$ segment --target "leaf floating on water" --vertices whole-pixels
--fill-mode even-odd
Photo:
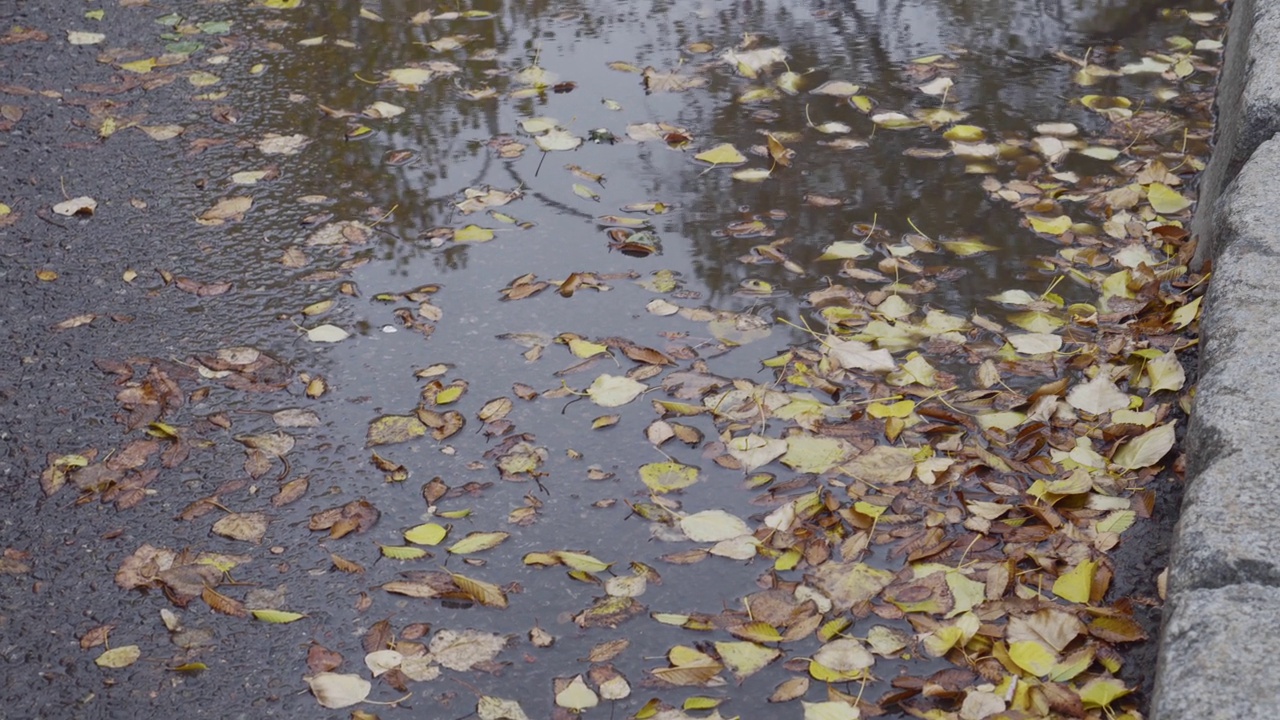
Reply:
[[[695,159],[714,165],[734,165],[746,162],[747,158],[731,144],[727,143],[723,143],[703,152],[696,154]]]
[[[535,138],[535,144],[545,152],[574,150],[582,144],[582,138],[573,135],[567,131],[557,128]]]
[[[555,702],[558,707],[564,708],[576,713],[595,706],[599,704],[599,696],[586,685],[582,675],[576,675],[565,688],[557,693],[555,697]]]
[[[1106,373],[1099,373],[1096,377],[1085,383],[1075,386],[1068,394],[1066,398],[1067,403],[1079,410],[1095,415],[1099,415],[1124,408],[1129,406],[1129,396],[1121,391]]]
[[[598,377],[586,391],[593,402],[602,407],[616,407],[630,403],[649,387],[628,377],[604,374]]]
[[[488,696],[481,696],[477,702],[476,714],[479,720],[530,720],[517,701]]]
[[[380,445],[405,442],[425,435],[427,428],[417,416],[386,415],[377,419],[370,424],[367,435],[366,446],[370,447]]]
[[[736,516],[721,510],[708,510],[686,516],[680,520],[680,528],[690,540],[697,542],[718,542],[751,534],[751,528],[742,520]]]
[[[847,97],[855,95],[861,90],[860,86],[846,81],[836,81],[832,80],[826,82],[810,91],[811,94],[825,95],[843,97]]]
[[[493,230],[472,224],[469,224],[455,231],[452,238],[457,242],[486,242],[494,240],[495,234]]]
[[[358,675],[324,672],[313,676],[304,678],[320,705],[326,708],[339,709],[352,706],[364,701],[372,690],[372,684]]]
[[[654,493],[667,493],[688,487],[696,483],[698,479],[698,468],[674,462],[659,462],[642,465],[639,471],[641,479]]]

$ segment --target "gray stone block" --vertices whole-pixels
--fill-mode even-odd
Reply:
[[[1189,591],[1171,601],[1163,630],[1158,675],[1151,710],[1151,720],[1242,720],[1280,717],[1280,663],[1276,662],[1275,649],[1280,646],[1280,588],[1251,585],[1242,585],[1228,588]]]
[[[1218,230],[1225,244],[1217,260],[1201,323],[1200,380],[1187,438],[1189,482],[1171,558],[1170,590],[1212,588],[1248,581],[1280,585],[1280,467],[1274,459],[1280,445],[1280,361],[1273,361],[1276,341],[1280,334],[1280,208],[1274,188],[1280,173],[1280,137],[1262,143],[1222,198],[1223,215]]]
[[[1218,198],[1260,144],[1280,132],[1280,4],[1271,0],[1235,0],[1227,34],[1227,46],[1218,86],[1217,103],[1218,124],[1213,155],[1200,179],[1198,208],[1191,229],[1201,242],[1196,261],[1216,258],[1224,246],[1216,229],[1222,216]]]

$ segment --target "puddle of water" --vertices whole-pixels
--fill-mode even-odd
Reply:
[[[281,178],[249,191],[257,203],[246,222],[229,228],[206,270],[244,283],[236,302],[261,307],[260,315],[208,317],[208,332],[232,342],[256,342],[323,374],[334,390],[320,405],[325,424],[294,455],[296,469],[311,476],[313,495],[281,515],[283,558],[310,575],[292,583],[289,605],[312,613],[314,637],[360,667],[358,634],[380,618],[525,636],[535,623],[559,638],[549,650],[518,641],[498,659],[512,663],[494,676],[468,673],[463,684],[418,685],[414,708],[453,701],[452,716],[471,708],[469,690],[519,699],[533,718],[553,715],[552,679],[587,671],[584,658],[596,642],[628,636],[633,646],[615,662],[636,690],[613,711],[632,714],[654,695],[675,706],[692,694],[730,698],[723,715],[758,713],[777,684],[794,675],[777,662],[741,684],[703,689],[641,686],[673,645],[730,639],[725,633],[699,634],[639,617],[616,630],[578,628],[571,618],[603,593],[599,587],[520,562],[528,551],[583,550],[625,569],[631,561],[654,565],[664,580],[637,599],[653,612],[717,614],[761,588],[771,563],[712,558],[691,566],[662,563],[657,558],[692,546],[654,536],[654,526],[626,509],[648,497],[635,469],[668,458],[701,468],[702,481],[677,497],[685,512],[714,509],[755,518],[775,508],[701,447],[651,446],[642,431],[655,417],[644,399],[614,412],[573,397],[513,401],[512,427],[548,452],[538,482],[503,482],[485,453],[499,443],[477,432],[479,407],[523,382],[544,393],[565,385],[581,392],[601,373],[624,374],[634,363],[607,358],[580,372],[556,373],[579,362],[560,344],[550,344],[535,363],[505,333],[623,338],[665,351],[705,357],[712,373],[771,383],[761,361],[810,338],[801,326],[820,327],[805,296],[837,282],[872,292],[883,283],[842,278],[840,261],[818,259],[832,242],[859,240],[862,226],[878,228],[870,269],[914,227],[933,238],[973,238],[995,248],[973,257],[915,256],[928,270],[910,301],[959,316],[1008,314],[987,296],[1010,288],[1041,294],[1056,278],[1034,262],[1058,248],[1022,225],[1023,215],[991,197],[961,159],[912,156],[948,146],[936,132],[883,130],[845,99],[805,93],[760,103],[739,102],[741,94],[776,80],[780,65],[753,82],[719,60],[719,53],[756,33],[759,47],[783,47],[807,91],[837,79],[855,83],[885,111],[939,107],[944,101],[915,89],[935,76],[955,79],[944,103],[996,137],[1029,139],[1037,122],[1069,121],[1099,133],[1107,122],[1070,102],[1081,95],[1070,66],[1050,53],[1136,60],[1171,34],[1200,32],[1179,16],[1158,20],[1155,7],[1139,1],[1096,10],[1092,3],[912,2],[891,6],[869,2],[475,3],[494,19],[409,22],[422,5],[388,0],[375,8],[386,22],[361,19],[358,2],[317,5],[244,22],[248,39],[280,43],[281,52],[245,52],[231,68],[266,63],[263,76],[226,80],[244,117],[235,134],[303,133],[313,142],[300,156],[275,158]],[[455,487],[469,481],[493,484],[485,492],[440,502],[440,510],[471,510],[452,532],[507,530],[513,536],[475,568],[450,558],[448,569],[512,587],[510,609],[459,608],[368,590],[406,570],[436,570],[446,559],[403,563],[378,558],[378,544],[400,545],[402,529],[430,519],[418,488],[435,475]],[[412,413],[425,383],[414,372],[439,362],[450,366],[441,379],[469,383],[458,407],[469,426],[443,443],[419,440],[377,450],[412,473],[409,482],[389,485],[369,462],[365,430],[378,415]],[[743,150],[765,143],[765,132],[793,132],[794,163],[760,184],[733,180],[730,169],[696,165],[690,156],[723,141]],[[768,336],[737,348],[719,342],[707,322],[649,314],[645,304],[657,299],[746,315],[770,329]],[[361,539],[319,542],[304,530],[307,515],[362,496],[383,512],[379,525]],[[283,269],[279,258],[315,230],[298,223],[319,213],[376,227],[364,245],[302,248],[310,263]],[[500,302],[501,291],[520,275],[559,280],[576,271],[608,276],[607,289]],[[323,350],[292,337],[280,317],[323,299],[337,299],[335,310],[305,323],[333,322],[356,336]],[[603,215],[641,216],[661,241],[662,253],[637,259],[612,248]],[[577,151],[541,153],[520,121],[549,116],[579,137],[601,127],[619,142],[585,142]],[[535,64],[573,87],[523,98],[467,99],[464,90],[511,90],[510,76]],[[429,283],[441,286],[428,300],[443,313],[428,336],[402,324],[395,311],[416,312],[417,302],[378,303],[376,294],[405,292]],[[411,91],[375,85],[384,71],[424,61],[447,61],[460,69]],[[457,209],[465,188],[519,189],[521,198],[497,209],[528,227]],[[707,85],[683,92],[647,92],[639,74],[609,67],[616,61],[705,79]],[[896,675],[923,677],[943,664],[905,659],[878,661],[866,697],[880,698]],[[688,149],[627,139],[629,123],[668,122],[693,136]],[[1162,82],[1156,75],[1108,78],[1089,92],[1144,97]],[[316,106],[357,111],[378,100],[404,106],[405,114],[386,120],[330,118]],[[471,224],[493,229],[492,242],[437,242],[432,229]],[[541,504],[537,523],[518,528],[505,520],[528,494]],[[656,293],[637,284],[663,269],[676,273],[680,293]],[[214,154],[228,173],[266,166],[261,156]],[[360,578],[326,571],[333,551],[370,569]],[[1108,163],[1078,156],[1062,166],[1084,176],[1108,174]],[[519,158],[502,159],[487,143],[502,136],[529,146]],[[761,257],[753,248],[781,239],[794,268]],[[456,34],[473,36],[461,50],[437,51],[423,44]],[[1055,289],[1069,302],[1094,300],[1094,291],[1068,282]],[[1032,156],[1000,163],[995,178],[1020,178]],[[871,625],[911,626],[873,616],[860,617],[848,632],[863,638]],[[300,671],[305,650],[281,646],[276,659]],[[897,571],[904,561],[879,549],[866,562]],[[670,212],[642,216],[624,205],[660,201]],[[968,378],[967,358],[936,358],[938,365]],[[787,658],[805,657],[819,646],[814,639],[787,646]],[[867,141],[865,148],[842,150],[819,144],[840,137]],[[714,442],[718,428],[704,417],[685,420]],[[333,278],[312,275],[354,260],[365,262]],[[593,419],[617,412],[617,426],[592,431]],[[813,125],[847,123],[849,132],[824,136]],[[361,123],[373,129],[367,138],[346,140],[343,134]],[[943,54],[941,73],[911,60]],[[572,174],[569,164],[606,177],[599,184]],[[370,591],[373,606],[358,613],[353,606],[360,591]],[[769,169],[771,161],[748,152],[746,167]],[[415,154],[406,165],[386,161],[398,149]],[[284,698],[282,707],[310,707],[311,699]],[[734,237],[749,222],[760,223],[754,237]],[[399,694],[380,686],[373,697],[389,701]],[[316,205],[296,201],[312,193],[329,198]],[[814,195],[834,199],[829,208],[805,201]],[[776,464],[766,467],[788,481],[794,475]],[[805,699],[826,699],[816,682]],[[339,293],[348,280],[359,294]]]

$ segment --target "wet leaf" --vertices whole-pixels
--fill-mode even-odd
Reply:
[[[1059,576],[1055,581],[1052,588],[1054,594],[1068,601],[1078,603],[1088,603],[1092,593],[1092,589],[1097,563],[1091,560],[1085,560],[1069,571]]]
[[[309,340],[319,343],[335,343],[343,340],[350,336],[348,332],[337,326],[330,324],[324,324],[307,330],[306,333]]]
[[[1181,212],[1190,206],[1191,202],[1176,191],[1162,183],[1151,183],[1147,188],[1147,197],[1152,207],[1157,213],[1168,215]]]
[[[454,581],[462,592],[476,602],[484,606],[504,608],[508,605],[506,594],[496,585],[457,574],[450,574]]]
[[[630,403],[649,387],[628,377],[603,374],[597,378],[587,390],[587,394],[593,402],[602,407],[617,407]]]
[[[358,675],[326,672],[304,678],[320,705],[327,708],[339,709],[358,704],[367,698],[372,688],[371,683]]]
[[[438,632],[431,640],[428,647],[431,654],[439,664],[446,668],[460,672],[467,672],[477,665],[490,662],[507,646],[507,640],[505,636],[470,629],[460,632],[445,629]]]
[[[857,708],[845,702],[837,701],[814,702],[802,701],[802,706],[804,711],[803,720],[860,720],[861,714]]]
[[[95,659],[95,664],[101,667],[115,669],[127,667],[136,662],[141,656],[140,648],[136,645],[128,645],[106,650]]]
[[[734,165],[746,162],[747,158],[731,144],[724,143],[695,155],[695,159],[714,165]]]
[[[291,623],[303,618],[307,617],[305,614],[287,611],[267,609],[252,610],[254,618],[263,622],[274,624],[284,624]]]
[[[683,517],[680,521],[680,527],[688,538],[696,542],[718,542],[751,534],[751,529],[743,520],[731,514],[721,510],[707,510]]]
[[[481,696],[477,702],[476,714],[479,720],[530,720],[517,701],[488,696]]]
[[[1025,640],[1011,643],[1008,650],[1010,659],[1019,667],[1031,675],[1037,677],[1043,677],[1049,674],[1058,658],[1055,653],[1037,641]]]
[[[824,473],[843,462],[849,457],[854,449],[847,443],[837,438],[821,437],[804,434],[796,434],[787,438],[787,452],[781,456],[781,462],[797,472]]]
[[[429,553],[421,548],[405,546],[397,546],[379,545],[380,553],[385,557],[395,560],[412,560],[421,559],[429,556]]]
[[[1085,383],[1075,386],[1068,394],[1066,400],[1072,407],[1094,415],[1098,415],[1128,407],[1129,403],[1129,396],[1119,390],[1115,384],[1106,373],[1099,373],[1096,377]]]
[[[782,655],[780,650],[763,646],[753,642],[744,641],[740,642],[723,642],[717,641],[715,645],[716,652],[727,668],[740,680],[747,678],[762,669]]]
[[[446,549],[452,554],[459,555],[471,554],[491,549],[502,543],[511,536],[508,532],[472,532]]]
[[[366,447],[405,442],[425,435],[427,428],[416,416],[387,415],[377,419],[369,425],[366,442]]]
[[[557,693],[555,697],[555,704],[559,707],[565,708],[576,713],[598,705],[599,701],[597,694],[586,685],[582,675],[576,675],[565,688]]]
[[[1032,216],[1028,217],[1028,220],[1033,229],[1037,232],[1053,235],[1060,235],[1064,233],[1072,227],[1073,221],[1069,216],[1063,215],[1051,218],[1047,218]]]
[[[235,513],[225,516],[213,524],[212,531],[216,534],[232,539],[259,544],[265,535],[269,522],[268,518],[264,513],[255,512],[251,513]]]
[[[487,242],[494,239],[495,235],[493,230],[472,224],[469,224],[455,231],[453,235],[454,242]]]
[[[405,540],[415,544],[433,546],[437,545],[445,538],[449,530],[445,527],[436,523],[425,523],[406,530],[403,534]]]
[[[653,491],[657,493],[667,493],[688,487],[696,483],[698,479],[698,468],[673,462],[651,463],[641,466],[639,471],[642,481]]]
[[[545,152],[574,150],[582,144],[582,138],[575,136],[563,129],[556,128],[536,137],[535,144]]]
[[[1136,470],[1154,465],[1172,449],[1176,438],[1175,423],[1170,422],[1152,429],[1124,443],[1111,457],[1111,463],[1125,470]]]

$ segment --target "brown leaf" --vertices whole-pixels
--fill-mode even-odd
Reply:
[[[87,313],[74,316],[60,322],[52,326],[52,330],[59,331],[70,329],[91,323],[99,316],[92,313]]]
[[[228,282],[203,283],[187,277],[176,277],[174,281],[175,286],[182,291],[190,293],[200,297],[208,297],[222,295],[232,289],[232,283]]]
[[[365,568],[360,564],[333,553],[330,556],[331,561],[338,570],[348,573],[359,574],[364,572]]]
[[[313,642],[308,649],[307,658],[307,666],[310,674],[333,671],[339,668],[343,662],[343,658],[340,654],[330,650],[317,643]]]
[[[201,598],[216,612],[236,617],[247,617],[247,612],[244,606],[241,602],[221,594],[206,585],[201,593]]]
[[[395,633],[388,619],[383,619],[373,624],[363,637],[362,645],[366,653],[369,653],[390,648],[394,640]]]
[[[86,650],[106,643],[109,633],[117,626],[114,624],[106,624],[94,628],[82,635],[79,642],[82,649]]]
[[[266,532],[270,520],[266,514],[258,512],[250,513],[233,513],[222,518],[215,522],[212,528],[213,533],[232,539],[260,544]]]
[[[607,662],[613,659],[628,648],[630,644],[630,640],[626,638],[619,638],[613,640],[602,642],[593,647],[589,654],[588,661],[592,663],[600,663]]]
[[[287,482],[280,486],[276,493],[271,499],[271,505],[278,507],[294,502],[303,496],[306,492],[309,486],[309,481],[307,477],[298,477]]]
[[[482,605],[493,607],[506,608],[508,603],[505,593],[496,585],[466,577],[458,574],[451,574],[452,579],[459,589],[469,598]]]

